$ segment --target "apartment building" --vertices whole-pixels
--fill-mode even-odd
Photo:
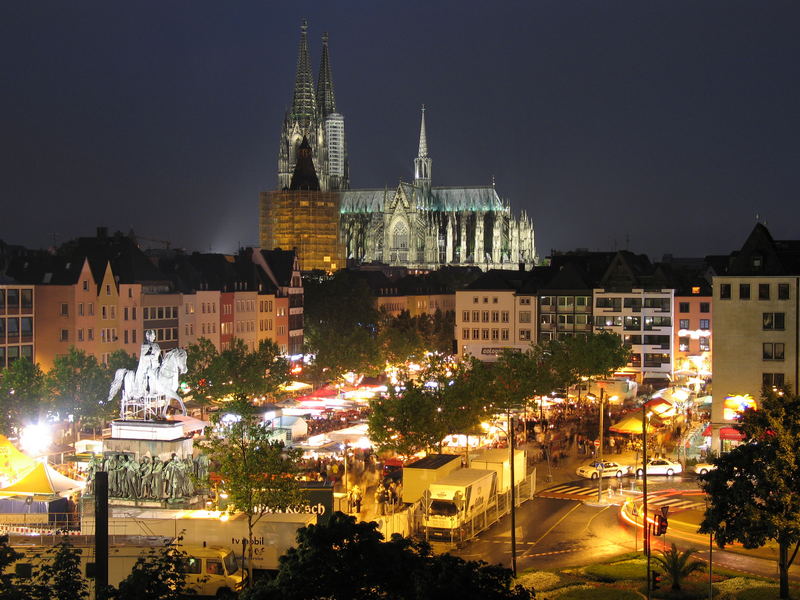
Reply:
[[[739,252],[732,254],[728,268],[713,278],[712,309],[715,321],[714,327],[712,429],[712,449],[724,451],[740,437],[730,426],[738,417],[737,400],[748,395],[758,402],[764,388],[787,388],[797,390],[800,368],[798,306],[800,295],[800,241],[775,241],[765,226],[759,223],[752,231]]]
[[[531,273],[521,270],[489,270],[462,290],[457,290],[455,294],[455,335],[458,357],[473,356],[484,361],[493,362],[506,349],[527,350],[535,340],[535,329],[537,320],[535,296],[528,294],[521,297],[520,292]]]
[[[651,264],[647,256],[621,251],[614,256],[606,272],[593,292],[594,304],[594,331],[612,331],[621,336],[625,344],[631,351],[631,361],[617,374],[633,378],[639,383],[665,385],[672,381],[674,371],[673,360],[673,319],[674,291],[669,276],[661,266]]]
[[[35,354],[35,338],[34,325],[35,303],[35,291],[33,286],[21,285],[11,278],[0,274],[0,369],[4,368],[20,358],[32,360]]]

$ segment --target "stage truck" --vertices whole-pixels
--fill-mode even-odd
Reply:
[[[215,545],[197,545],[180,543],[178,548],[186,553],[186,586],[194,595],[222,598],[235,598],[244,585],[247,575],[231,548]],[[109,536],[108,584],[118,588],[120,582],[129,576],[138,559],[157,552],[167,544],[171,538],[156,536]],[[52,535],[36,536],[10,536],[9,545],[23,557],[7,568],[23,581],[30,579],[42,564],[49,564],[56,552],[55,545],[61,542],[61,537]],[[79,554],[81,573],[86,577],[92,592],[94,587],[95,547],[94,536],[79,535],[67,537],[69,542]]]
[[[472,531],[481,529],[485,522],[487,508],[496,504],[497,486],[497,474],[495,470],[489,470],[469,468],[461,468],[453,471],[430,485],[428,492],[428,504],[423,523],[430,538],[451,541],[459,541],[470,536]]]
[[[180,536],[185,544],[198,545],[217,545],[231,548],[236,555],[239,563],[246,565],[248,554],[246,546],[248,532],[246,515],[242,513],[229,514],[217,511],[195,510],[161,510],[157,509],[123,510],[115,509],[109,520],[109,535],[150,535],[176,538]],[[317,515],[313,512],[298,511],[290,513],[268,513],[258,520],[253,530],[253,569],[257,571],[276,571],[279,566],[278,558],[296,543],[297,530],[308,525],[317,523]],[[94,533],[94,521],[92,515],[85,514],[81,524],[82,533]]]

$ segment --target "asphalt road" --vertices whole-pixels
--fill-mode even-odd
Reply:
[[[547,489],[558,487],[576,495],[573,499],[538,496],[518,507],[516,516],[517,560],[518,572],[528,569],[552,569],[582,566],[624,553],[642,549],[641,531],[619,519],[619,505],[598,505],[594,495],[580,499],[581,489],[596,487],[596,482],[577,480],[546,487],[540,493],[547,494]],[[453,553],[467,560],[479,560],[511,566],[510,516],[508,515],[489,529]],[[716,566],[767,577],[777,577],[777,563],[773,560],[759,556],[721,550],[714,546],[712,563]],[[673,541],[681,550],[690,547],[698,550],[698,558],[708,562],[708,538],[695,533],[691,529],[674,527],[665,537],[653,538],[653,551],[668,548]],[[682,478],[648,477],[648,485],[651,493],[666,489],[687,490],[697,489],[696,480],[691,473]],[[800,566],[794,566],[790,571],[791,580],[800,580]],[[621,485],[630,489],[632,479],[626,477]]]

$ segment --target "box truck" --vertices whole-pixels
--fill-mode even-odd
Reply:
[[[174,538],[181,535],[184,544],[199,545],[217,545],[232,548],[241,563],[245,563],[249,553],[245,545],[248,535],[246,514],[240,513],[229,514],[216,511],[194,510],[142,510],[115,511],[109,518],[109,535],[148,535]],[[279,557],[296,544],[297,529],[316,523],[316,514],[296,511],[296,513],[272,513],[264,515],[256,524],[253,531],[253,568],[257,570],[277,570],[279,566]],[[94,533],[94,521],[92,515],[84,515],[81,525],[81,533]]]
[[[453,471],[429,486],[429,504],[424,519],[424,523],[430,537],[453,539],[457,538],[459,529],[472,519],[481,516],[496,499],[497,488],[496,484],[497,476],[496,471],[470,468],[464,468]]]
[[[179,549],[187,554],[185,563],[187,588],[196,595],[213,596],[220,598],[235,597],[243,587],[246,580],[246,574],[232,549],[223,546],[209,545],[180,544]],[[108,568],[108,584],[116,587],[129,576],[137,561],[159,551],[171,539],[157,536],[115,536],[109,539]],[[61,541],[58,536],[11,536],[8,543],[23,556],[9,567],[9,571],[14,573],[23,581],[30,578],[41,565],[50,563],[56,551],[54,546]],[[79,554],[81,571],[93,590],[95,559],[94,536],[69,536],[69,542]]]
[[[433,482],[437,481],[454,470],[462,467],[462,455],[444,454],[431,454],[403,467],[403,475],[402,502],[411,503],[418,501]]]
[[[469,455],[469,468],[493,470],[497,473],[497,483],[498,493],[506,493],[510,488],[511,481],[510,450],[506,449],[483,449]],[[515,449],[514,454],[514,475],[515,485],[519,485],[526,477],[527,466],[525,450]]]

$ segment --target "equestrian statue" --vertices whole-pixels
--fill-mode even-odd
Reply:
[[[108,401],[112,400],[121,390],[121,419],[138,418],[144,420],[165,419],[171,401],[176,401],[180,406],[183,415],[186,415],[186,408],[180,396],[176,393],[179,385],[179,376],[187,371],[187,355],[185,349],[174,349],[167,352],[162,356],[162,352],[156,340],[156,331],[147,329],[141,349],[137,371],[122,368],[117,370],[109,392]]]

